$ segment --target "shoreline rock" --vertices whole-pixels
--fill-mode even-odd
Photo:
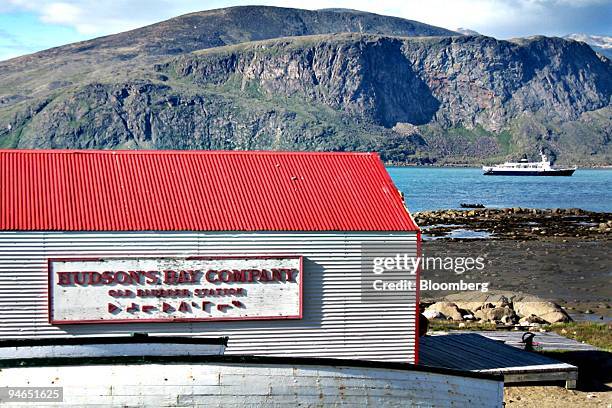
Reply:
[[[472,320],[488,323],[503,324],[503,325],[518,324],[530,326],[567,322],[572,322],[571,317],[557,304],[535,296],[518,292],[490,292],[486,294],[470,294],[460,293],[449,295],[440,300],[428,305],[423,313],[429,320],[442,319],[462,322]]]
[[[459,321],[463,321],[463,315],[457,306],[457,305],[451,302],[436,302],[425,309],[424,314],[429,320],[431,315],[433,319],[434,318],[443,318],[448,320]]]
[[[586,211],[578,208],[567,208],[541,209],[514,207],[516,208],[451,209],[415,212],[413,216],[417,224],[421,227],[426,238],[461,239],[444,237],[455,230],[461,230],[481,231],[491,234],[493,239],[534,240],[565,239],[573,238],[588,239],[612,239],[612,213]]]

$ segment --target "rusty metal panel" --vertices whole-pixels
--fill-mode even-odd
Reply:
[[[0,230],[61,231],[416,231],[417,227],[404,206],[399,193],[378,156],[372,153],[257,152],[219,151],[132,151],[0,150]]]
[[[360,301],[361,244],[365,242],[387,242],[394,245],[402,244],[416,251],[416,233],[368,232],[326,233],[305,232],[293,233],[130,232],[107,233],[98,232],[0,232],[0,338],[115,335],[143,332],[158,334],[211,337],[230,336],[227,354],[248,354],[282,356],[338,357],[387,361],[413,362],[415,355],[415,297],[406,297],[406,304],[367,305]],[[47,286],[47,258],[86,257],[161,257],[279,255],[303,255],[303,318],[299,320],[171,323],[144,323],[51,326],[48,321]]]

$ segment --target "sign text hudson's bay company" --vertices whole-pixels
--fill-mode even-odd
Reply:
[[[60,324],[79,323],[144,321],[182,321],[256,319],[284,319],[301,317],[302,261],[300,256],[283,257],[234,257],[121,259],[58,259],[49,261],[50,299],[51,322]]]

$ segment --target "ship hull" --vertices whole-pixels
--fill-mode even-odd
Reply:
[[[524,171],[502,170],[489,170],[482,173],[485,175],[510,176],[572,176],[576,169],[559,169],[561,170],[535,171]]]
[[[145,359],[85,360],[71,364],[54,362],[22,365],[16,360],[0,369],[0,382],[3,387],[46,386],[62,387],[62,397],[52,400],[44,400],[47,407],[112,406],[137,406],[144,407],[167,406],[229,406],[233,407],[332,406],[395,407],[401,406],[446,407],[466,406],[487,408],[503,406],[503,380],[501,376],[440,368],[415,366],[402,363],[331,359],[279,358],[244,356],[188,356]]]

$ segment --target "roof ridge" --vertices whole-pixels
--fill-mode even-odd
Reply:
[[[336,156],[340,155],[355,156],[378,156],[377,152],[346,152],[324,151],[299,151],[277,150],[122,150],[100,149],[0,149],[0,153],[47,154],[142,154],[146,155],[165,154],[209,154],[214,155],[218,154],[239,155],[267,155],[271,154],[278,155],[323,155]]]

